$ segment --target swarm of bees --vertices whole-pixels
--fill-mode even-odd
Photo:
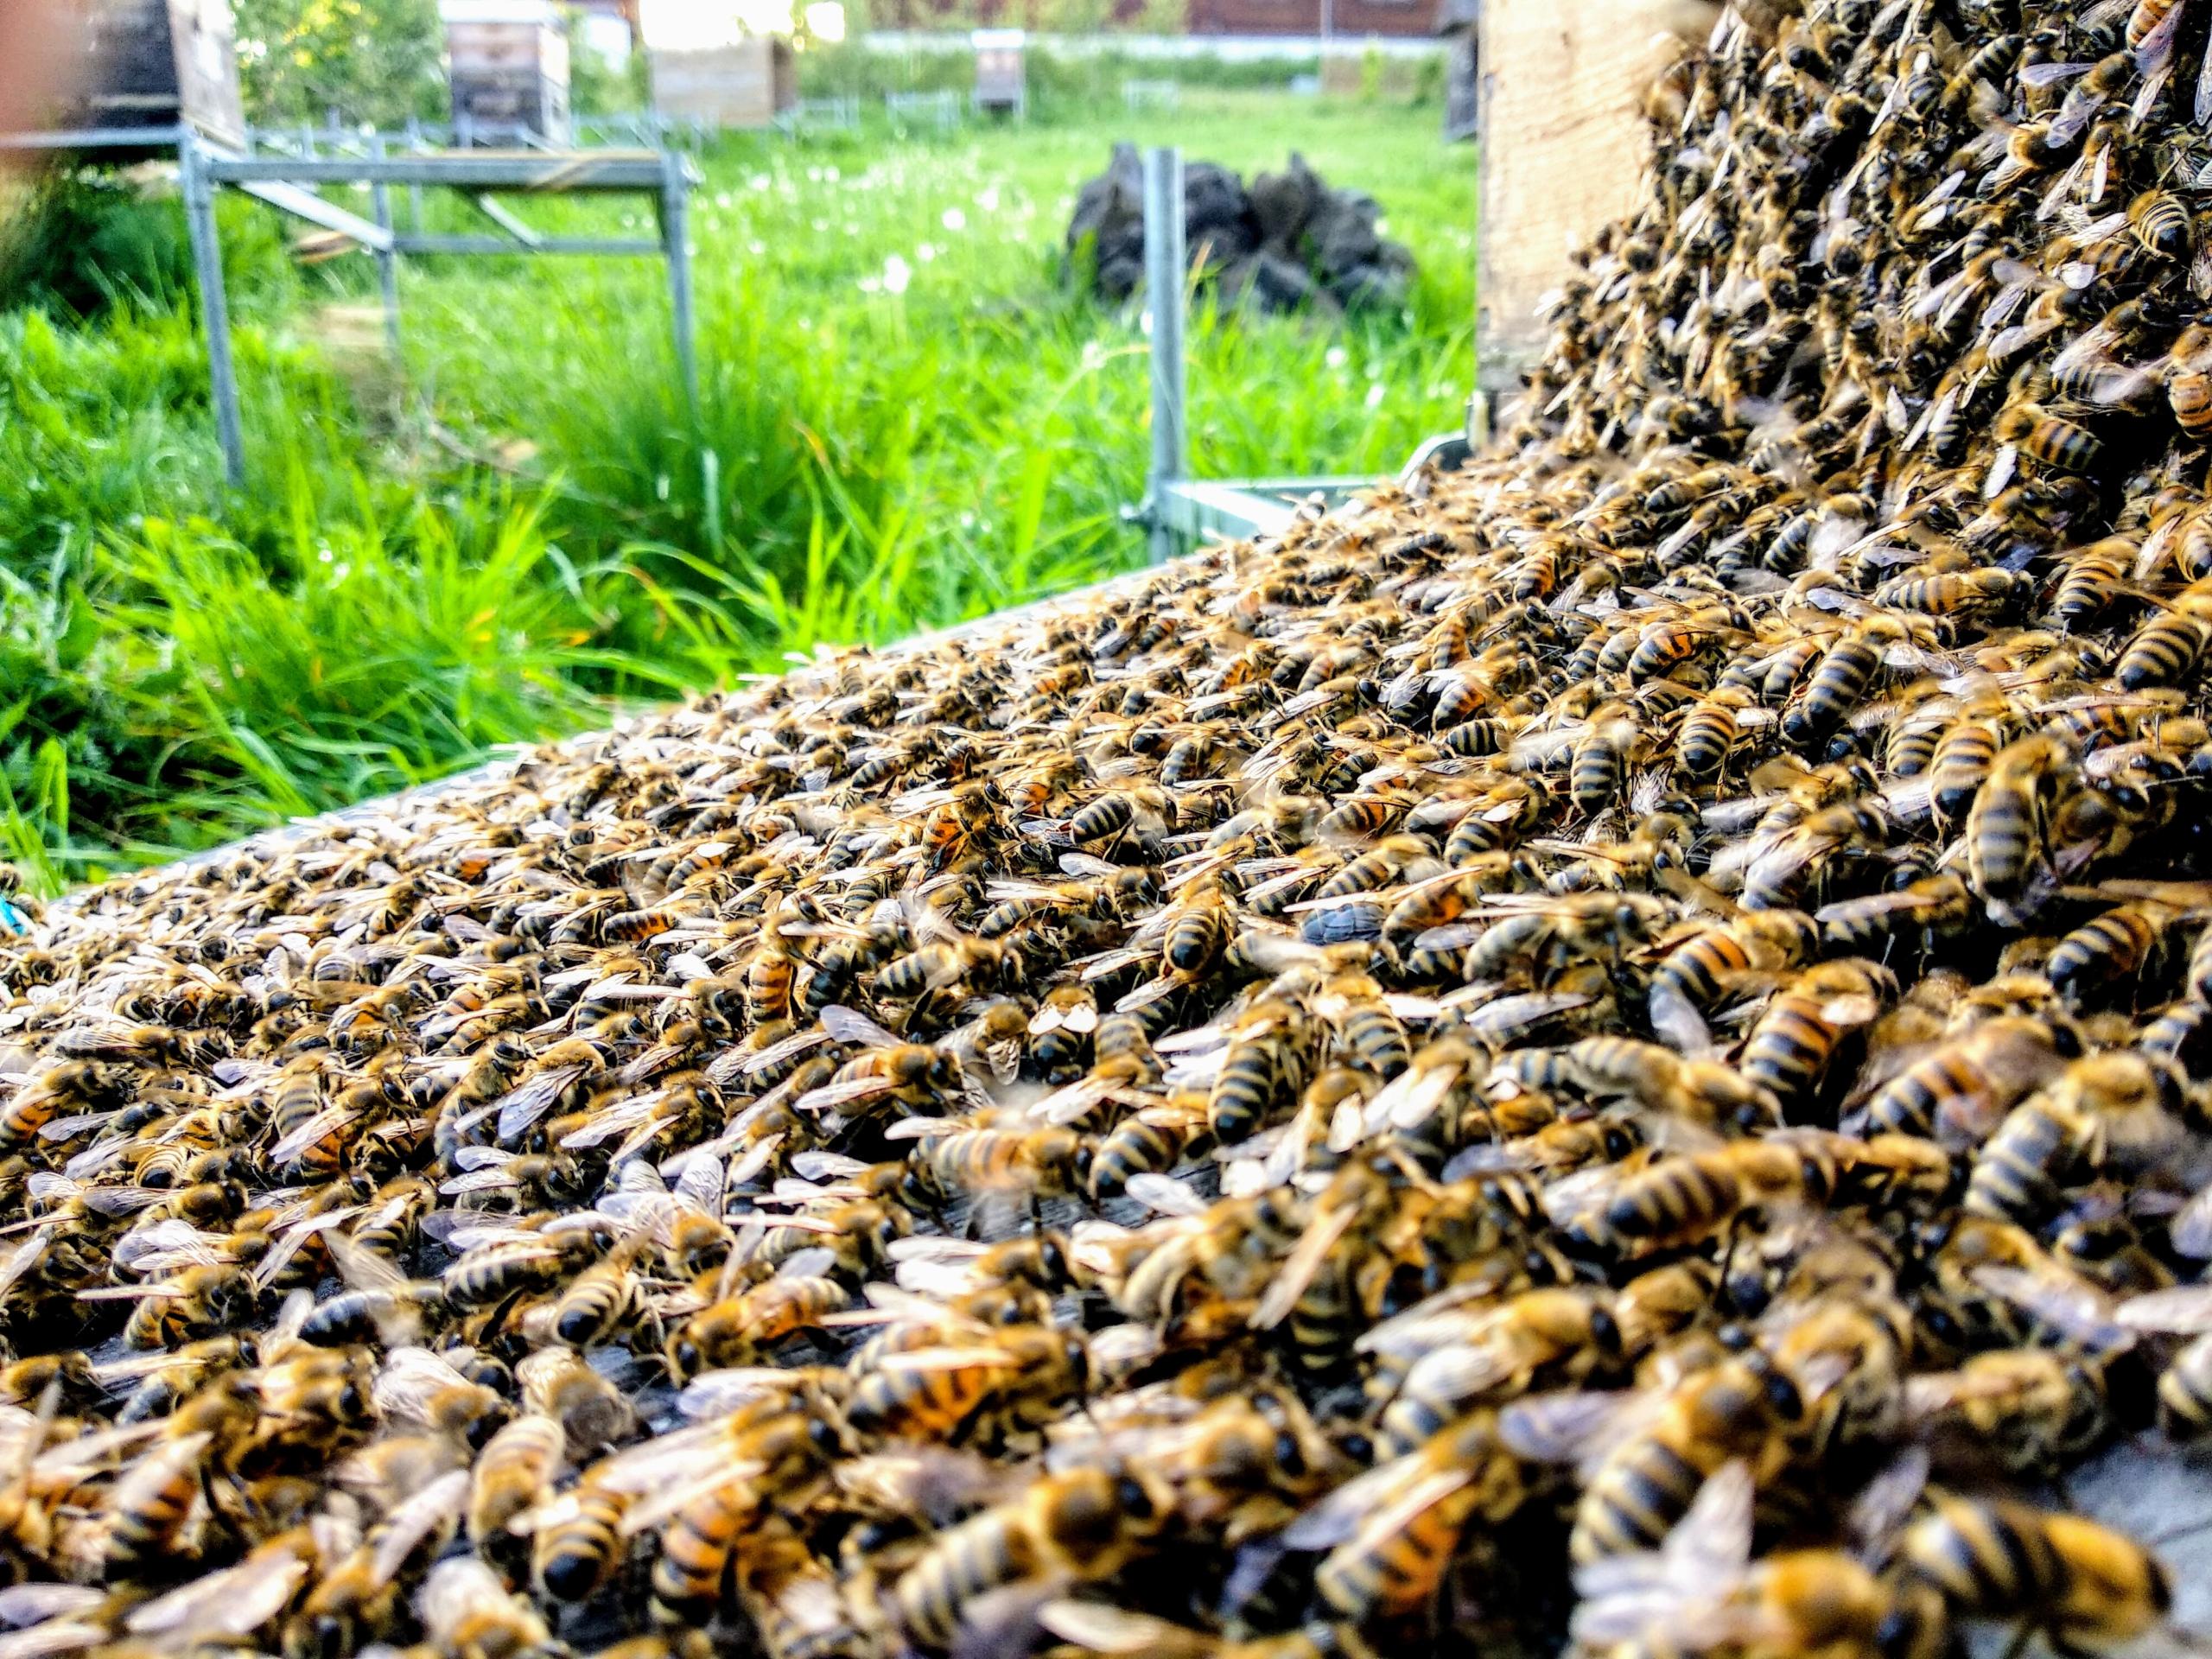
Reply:
[[[1098,591],[901,652],[845,653],[454,785],[19,912],[0,956],[0,1659],[186,1652],[488,1659],[1141,1654],[1306,1659],[1397,1652],[1937,1659],[1985,1630],[2069,1651],[2192,1648],[2155,1547],[2069,1510],[2050,1483],[2105,1444],[2212,1442],[2212,137],[2206,0],[1815,0],[1783,17],[1735,14],[1660,88],[1643,206],[1578,260],[1508,442],[1492,456]]]

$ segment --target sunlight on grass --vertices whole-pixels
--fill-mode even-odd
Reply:
[[[423,779],[643,702],[766,669],[821,641],[882,640],[1092,581],[1142,556],[1122,509],[1142,493],[1147,398],[1141,321],[1071,294],[1060,277],[1060,235],[1079,181],[1104,166],[1113,140],[1164,141],[1251,172],[1300,152],[1332,182],[1373,193],[1422,269],[1403,310],[1341,321],[1194,315],[1190,330],[1192,459],[1203,475],[1387,471],[1427,434],[1458,424],[1471,365],[1473,157],[1440,143],[1433,108],[1332,105],[1259,94],[1189,92],[1182,112],[893,139],[880,131],[793,142],[733,136],[708,156],[693,213],[703,391],[696,422],[676,389],[662,270],[648,261],[415,261],[404,273],[404,377],[322,341],[324,308],[374,295],[366,262],[238,273],[250,302],[238,335],[251,479],[242,498],[221,492],[197,329],[172,296],[130,298],[83,325],[29,309],[0,314],[0,847],[40,889]],[[579,200],[530,203],[536,224],[636,234],[637,208]],[[274,260],[265,225],[244,226],[240,256]]]

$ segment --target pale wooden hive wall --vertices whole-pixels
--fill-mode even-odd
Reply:
[[[725,128],[764,128],[797,99],[790,45],[778,36],[755,35],[728,47],[682,51],[654,50],[649,56],[653,107],[663,115],[701,119]]]
[[[1541,345],[1544,331],[1532,314],[1541,296],[1560,281],[1568,252],[1631,207],[1648,149],[1643,107],[1650,86],[1689,41],[1703,40],[1719,10],[1704,0],[1489,0],[1480,22],[1481,116],[1477,319],[1478,378],[1484,391],[1510,392]]]

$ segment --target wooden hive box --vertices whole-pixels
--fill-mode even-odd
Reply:
[[[569,42],[559,16],[549,0],[446,0],[441,10],[445,25],[453,117],[456,128],[525,130],[553,143],[567,143],[570,134]]]
[[[794,56],[790,40],[777,35],[753,35],[724,46],[683,49],[653,48],[648,57],[653,109],[664,116],[702,120],[724,128],[763,129],[798,103]]]
[[[1482,7],[1478,33],[1480,92],[1477,327],[1478,385],[1483,392],[1510,400],[1524,367],[1540,353],[1547,331],[1533,315],[1541,297],[1562,279],[1567,254],[1631,207],[1648,148],[1643,106],[1653,82],[1689,42],[1702,42],[1719,15],[1709,0],[1492,0]]]
[[[1436,30],[1445,43],[1446,54],[1443,131],[1446,142],[1471,140],[1476,136],[1480,105],[1478,36],[1482,8],[1481,0],[1442,0]]]
[[[991,29],[973,30],[971,39],[976,53],[976,78],[974,97],[976,109],[985,111],[1026,112],[1026,33],[1019,29]]]
[[[53,124],[61,130],[159,129],[187,124],[217,143],[235,149],[244,144],[245,121],[228,0],[65,0],[74,26],[70,91],[54,113]]]

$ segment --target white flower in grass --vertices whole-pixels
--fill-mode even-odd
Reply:
[[[963,211],[957,206],[947,207],[941,215],[941,222],[946,231],[957,233],[965,229],[968,220]]]
[[[1382,403],[1384,397],[1384,387],[1381,382],[1371,382],[1369,387],[1364,400],[1364,407],[1370,410],[1376,410]]]
[[[978,208],[988,214],[999,211],[1001,198],[999,188],[995,184],[987,187],[976,194],[975,199]]]
[[[918,245],[917,253],[918,258],[924,263],[932,262],[938,254],[938,249],[931,243],[925,242]]]
[[[894,296],[903,295],[910,286],[913,274],[912,268],[902,256],[893,253],[887,257],[880,283],[883,291]]]
[[[1342,370],[1348,361],[1348,353],[1341,346],[1331,346],[1325,354],[1325,364],[1332,370]]]

